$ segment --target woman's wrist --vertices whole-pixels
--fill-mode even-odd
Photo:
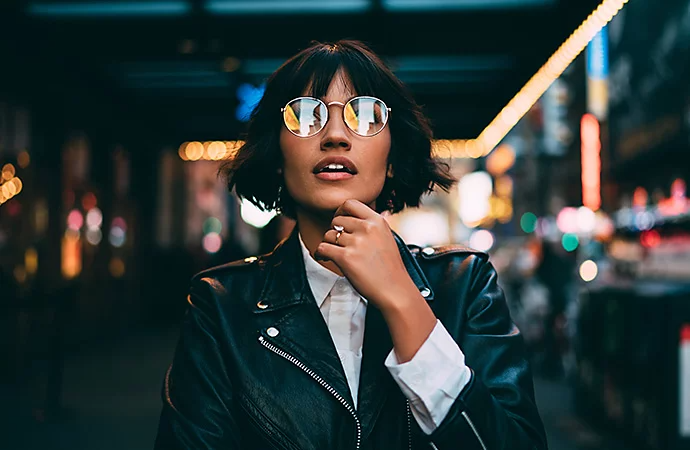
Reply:
[[[411,287],[407,286],[402,289],[389,289],[389,300],[379,305],[392,337],[396,358],[400,364],[410,361],[428,338],[436,324],[436,318],[433,312],[414,284],[410,281]]]
[[[412,280],[408,278],[405,282],[386,287],[382,290],[382,294],[374,301],[376,305],[382,312],[384,316],[394,316],[404,314],[412,307],[420,303],[426,304],[426,300],[422,296]]]

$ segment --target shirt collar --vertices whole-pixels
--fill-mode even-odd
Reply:
[[[320,264],[311,256],[299,234],[299,240],[301,248],[307,279],[310,286],[318,307],[320,308],[340,276],[324,267]]]

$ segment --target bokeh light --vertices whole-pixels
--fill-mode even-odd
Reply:
[[[101,227],[103,219],[102,212],[97,208],[93,208],[87,213],[86,220],[87,226],[92,229],[96,229]]]
[[[560,231],[564,233],[576,233],[578,230],[578,209],[571,207],[566,207],[561,210],[557,216],[556,223]]]
[[[203,223],[203,233],[206,234],[211,233],[215,233],[220,234],[222,230],[222,223],[218,218],[214,217],[210,217]]]
[[[577,225],[580,232],[587,233],[591,233],[595,229],[596,223],[596,216],[595,212],[588,208],[582,205],[577,211]]]
[[[37,273],[38,267],[38,254],[35,248],[31,247],[26,250],[24,258],[24,263],[27,273],[33,275]]]
[[[537,227],[537,216],[533,213],[527,212],[522,215],[520,221],[520,225],[522,230],[526,233],[531,233],[535,231]]]
[[[84,211],[88,211],[96,207],[97,203],[97,199],[94,193],[91,192],[87,192],[82,198],[82,206],[84,210]]]
[[[644,247],[649,248],[657,247],[661,242],[661,237],[658,231],[654,230],[648,230],[650,231],[645,231],[641,233],[640,238],[640,242]]]
[[[562,238],[562,245],[564,249],[568,252],[572,252],[572,251],[576,250],[579,245],[579,240],[576,234],[569,233],[565,233]]]
[[[204,147],[202,143],[197,141],[187,143],[185,150],[185,155],[189,161],[197,161],[203,157],[204,153]]]
[[[469,241],[469,246],[477,250],[486,252],[492,248],[494,244],[494,239],[493,235],[490,231],[486,230],[476,230],[471,234]]]
[[[115,257],[110,260],[109,266],[109,270],[111,274],[114,278],[121,278],[125,273],[125,263],[120,257]]]
[[[127,225],[125,220],[121,217],[114,217],[112,221],[112,227],[115,228],[119,228],[125,232],[127,231]]]
[[[6,181],[11,179],[15,176],[16,172],[14,166],[11,164],[6,164],[2,169],[2,179]]]
[[[78,210],[74,209],[68,214],[67,221],[67,225],[69,229],[75,230],[79,230],[82,228],[84,221],[83,214]]]
[[[224,142],[216,141],[210,143],[207,148],[206,153],[209,159],[214,160],[219,160],[223,158],[227,152],[226,146]]]
[[[126,232],[122,228],[114,226],[110,229],[109,241],[111,245],[117,248],[122,247],[126,241]]]
[[[19,153],[17,157],[17,164],[18,164],[20,168],[24,169],[28,167],[30,163],[31,160],[28,151],[24,150]]]
[[[86,239],[90,244],[95,246],[97,245],[101,242],[102,238],[102,233],[100,229],[96,228],[91,228],[86,231]]]
[[[212,254],[217,253],[220,249],[222,245],[222,240],[219,234],[214,232],[212,232],[205,235],[203,239],[203,247],[205,251]]]
[[[580,265],[579,272],[581,278],[586,282],[590,282],[596,278],[598,274],[598,266],[594,261],[590,260],[586,260]]]
[[[14,177],[8,182],[14,185],[16,189],[16,193],[15,195],[20,193],[21,192],[23,188],[23,184],[20,178],[18,177]]]
[[[635,228],[643,231],[651,229],[655,224],[656,220],[653,213],[646,211],[645,212],[641,212],[635,215],[634,220],[634,224]]]

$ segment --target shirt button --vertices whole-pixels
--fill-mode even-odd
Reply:
[[[431,255],[435,253],[435,249],[432,247],[426,247],[421,251],[426,255]]]
[[[420,292],[423,297],[426,298],[431,294],[431,291],[427,288],[423,288]]]
[[[279,332],[279,330],[273,327],[269,327],[266,332],[270,337],[274,337],[278,336]]]
[[[268,308],[270,306],[262,301],[259,301],[257,304],[257,308],[264,310]]]

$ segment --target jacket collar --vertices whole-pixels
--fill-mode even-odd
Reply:
[[[274,310],[300,303],[313,301],[306,274],[297,227],[295,228],[289,237],[279,244],[273,252],[267,256],[265,261],[266,279],[260,298],[268,307],[265,311]],[[419,290],[424,294],[427,301],[433,301],[434,294],[428,281],[414,257],[400,237],[393,232],[402,260],[409,275]]]

